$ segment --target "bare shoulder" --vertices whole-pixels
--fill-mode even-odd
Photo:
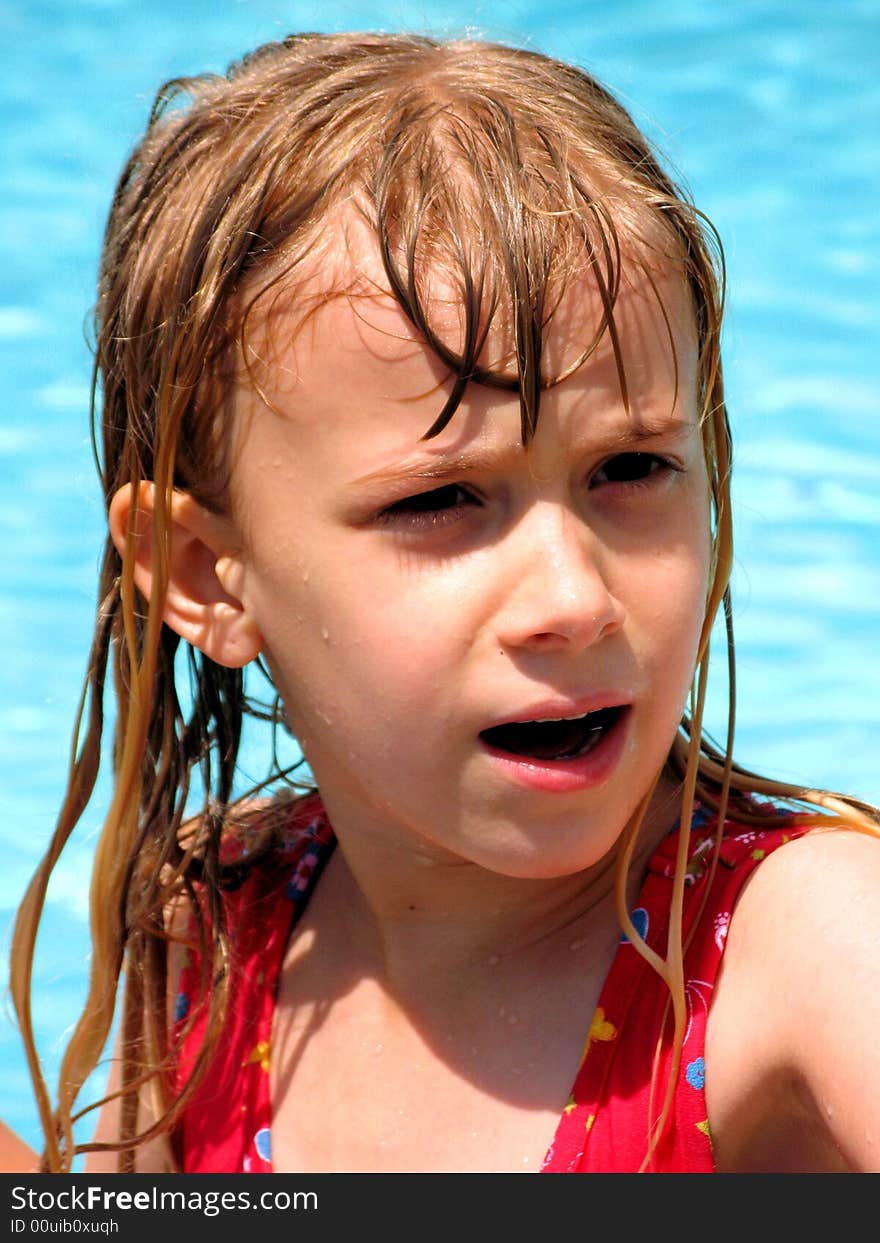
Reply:
[[[38,1172],[40,1165],[40,1159],[37,1153],[15,1132],[4,1122],[0,1119],[0,1173],[29,1173]]]
[[[735,908],[707,1032],[707,1101],[719,1167],[737,1169],[808,1170],[845,1169],[880,1171],[880,1063],[875,1054],[880,1018],[880,838],[848,830],[815,831],[778,849],[757,868]]]

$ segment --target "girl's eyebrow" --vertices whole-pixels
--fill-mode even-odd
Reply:
[[[375,484],[389,484],[403,480],[446,480],[464,475],[491,473],[507,467],[515,460],[520,462],[529,449],[518,440],[507,445],[476,447],[468,451],[447,455],[439,451],[434,455],[420,454],[379,468],[353,480],[350,486],[355,488]],[[661,438],[668,440],[681,440],[699,432],[699,424],[693,420],[678,416],[665,417],[645,415],[610,434],[596,440],[594,444],[584,446],[584,451],[596,454],[630,451],[643,444]]]
[[[448,456],[427,457],[423,456],[408,458],[359,477],[353,481],[353,486],[377,483],[392,483],[398,480],[436,480],[469,473],[491,472],[509,464],[514,456],[522,453],[523,446],[518,442],[512,446],[494,449],[485,448]]]

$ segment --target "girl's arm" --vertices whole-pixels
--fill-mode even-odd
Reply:
[[[707,1031],[706,1086],[710,1125],[719,1169],[807,1172],[838,1171],[880,1172],[880,1059],[877,1054],[877,1034],[880,1029],[880,840],[854,831],[818,831],[778,849],[753,873],[731,920],[724,960]]]
[[[172,935],[167,944],[168,959],[167,970],[168,987],[166,1021],[171,1029],[180,973],[183,963],[183,949],[172,937],[175,932],[182,934],[188,923],[188,912],[183,902],[166,908],[165,917],[166,927]],[[135,1173],[178,1173],[170,1145],[164,1136],[136,1147],[135,1156]],[[98,1142],[116,1142],[120,1133],[120,1100],[115,1098],[101,1108],[93,1139]],[[90,1173],[116,1173],[118,1169],[118,1153],[113,1151],[87,1153],[85,1160],[85,1172]],[[113,1052],[107,1087],[108,1095],[118,1090],[121,1080],[121,1044],[119,1038]],[[155,1119],[149,1091],[141,1092],[139,1107],[139,1129],[146,1129]]]
[[[0,1121],[0,1173],[29,1173],[38,1172],[39,1166],[39,1155],[9,1127],[4,1122]]]
[[[169,1145],[165,1140],[160,1138],[138,1146],[135,1153],[135,1173],[177,1173]],[[101,1108],[93,1139],[99,1142],[116,1142],[120,1132],[120,1099],[113,1099]],[[90,1174],[118,1173],[118,1153],[114,1151],[90,1152],[85,1157],[85,1172]],[[113,1053],[107,1088],[108,1094],[118,1090],[120,1082],[121,1051],[118,1043]],[[141,1095],[139,1111],[139,1126],[145,1129],[154,1118],[149,1099],[149,1094],[145,1092]]]

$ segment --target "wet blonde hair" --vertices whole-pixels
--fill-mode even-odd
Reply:
[[[135,591],[133,534],[121,557],[108,537],[103,559],[96,627],[75,738],[68,789],[52,842],[18,912],[12,955],[12,988],[46,1138],[44,1169],[68,1170],[76,1153],[95,1146],[74,1144],[77,1097],[107,1044],[124,968],[122,1114],[120,1169],[130,1169],[136,1144],[172,1131],[222,1031],[227,992],[228,938],[220,892],[234,880],[220,859],[220,835],[230,816],[243,717],[249,712],[275,718],[280,706],[259,707],[246,697],[242,671],[223,668],[186,644],[161,620],[168,572],[168,512],[173,488],[186,489],[207,507],[222,511],[227,500],[228,381],[251,316],[278,295],[294,302],[299,280],[319,262],[329,222],[344,206],[357,210],[374,233],[392,294],[455,379],[428,437],[452,419],[467,384],[497,385],[518,392],[524,444],[535,431],[543,389],[562,378],[542,371],[542,337],[567,285],[590,280],[602,310],[582,360],[606,337],[616,357],[624,403],[628,396],[614,312],[620,285],[633,274],[651,286],[675,344],[659,285],[671,272],[689,291],[698,347],[698,404],[713,509],[711,581],[690,707],[671,748],[666,770],[684,784],[682,822],[688,824],[695,798],[749,823],[779,822],[779,812],[755,794],[788,800],[788,814],[810,823],[845,823],[876,831],[880,815],[851,799],[762,780],[732,763],[734,688],[728,581],[731,566],[730,441],[719,357],[724,264],[715,231],[666,172],[622,106],[587,73],[534,52],[486,43],[376,34],[306,35],[266,45],[232,66],[227,75],[174,80],[160,90],[147,129],[119,179],[106,229],[96,311],[95,442],[106,503],[124,484],[155,483],[154,589],[146,602]],[[33,1040],[30,993],[36,935],[51,871],[91,796],[100,764],[107,666],[115,693],[112,800],[95,855],[91,895],[92,956],[87,1001],[63,1055],[57,1105],[52,1107]],[[166,911],[183,895],[196,913],[210,1009],[207,1041],[192,1079],[175,1100],[169,1086]],[[685,1026],[681,916],[688,834],[681,833],[667,958],[648,948],[630,922],[623,896],[642,814],[628,826],[617,861],[618,916],[630,939],[669,984],[675,1062]],[[730,658],[730,720],[726,744],[717,748],[702,732],[710,635],[719,608],[724,612]],[[461,300],[461,336],[451,343],[432,314],[431,274],[440,271]],[[514,369],[487,365],[485,345],[496,321],[513,341]],[[671,1084],[646,1124],[646,1169],[669,1112]],[[149,1084],[159,1121],[138,1132],[138,1094]],[[270,818],[252,862],[272,849],[275,829]],[[201,788],[202,813],[191,821],[187,811],[194,783]],[[297,783],[276,766],[269,780]]]

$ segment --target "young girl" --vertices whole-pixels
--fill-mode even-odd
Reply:
[[[720,366],[721,264],[711,227],[670,180],[623,109],[587,74],[537,54],[489,44],[374,35],[304,35],[256,50],[227,75],[169,83],[119,183],[106,233],[96,314],[101,458],[109,531],[76,755],[57,831],[17,917],[11,981],[46,1137],[43,1169],[64,1171],[84,1151],[89,1171],[697,1171],[880,1169],[880,1070],[873,1055],[880,991],[873,929],[880,920],[880,812],[838,794],[780,786],[732,762],[733,645],[727,584],[731,563],[730,448]],[[34,1046],[28,985],[48,875],[89,800],[99,765],[108,663],[115,693],[114,795],[94,861],[90,990],[51,1103]],[[245,798],[234,797],[242,718],[255,711],[290,729],[308,764],[308,781],[279,770]],[[710,637],[719,613],[730,658],[730,732],[721,746],[702,733]],[[79,1091],[104,1054],[122,981],[118,1041],[95,1140],[74,1143]],[[267,709],[246,696],[242,670],[257,663],[279,696]]]

